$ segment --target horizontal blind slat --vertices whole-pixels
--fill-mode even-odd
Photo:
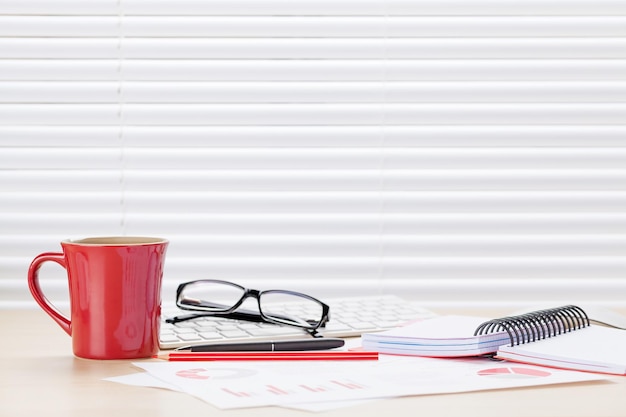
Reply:
[[[276,258],[260,257],[228,259],[205,257],[198,258],[179,258],[170,257],[167,261],[167,272],[176,271],[178,276],[183,276],[190,280],[211,277],[220,277],[227,280],[244,281],[254,277],[268,276],[283,279],[296,276],[305,280],[318,279],[325,280],[341,277],[345,279],[379,279],[384,275],[385,279],[413,279],[417,276],[427,277],[432,280],[458,278],[461,272],[464,280],[495,278],[503,280],[526,279],[544,279],[555,280],[559,277],[573,279],[593,279],[600,277],[618,282],[623,281],[623,271],[626,266],[626,261],[621,257],[563,257],[477,258],[455,257],[429,258],[387,258],[382,262],[377,258],[354,258],[350,257],[338,258]],[[2,258],[10,275],[15,276],[29,264],[31,258]],[[59,276],[64,275],[61,269]]]
[[[422,59],[465,58],[469,59],[496,58],[525,58],[574,59],[578,58],[599,59],[626,59],[626,38],[582,38],[502,38],[498,39],[476,38],[453,38],[353,39],[338,38],[332,39],[273,39],[253,38],[249,39],[171,38],[125,38],[121,40],[114,38],[103,39],[99,38],[0,38],[0,56],[13,59],[45,58],[50,59],[101,59],[105,58],[142,59],[164,58],[169,59],[379,59]]]
[[[266,0],[262,2],[251,0],[126,0],[121,4],[108,0],[91,0],[88,5],[79,0],[69,0],[57,1],[52,4],[44,0],[22,0],[18,2],[6,1],[0,3],[0,14],[95,15],[116,15],[122,12],[126,15],[260,15],[396,15],[568,15],[586,15],[590,14],[615,15],[626,15],[626,6],[619,0],[528,0],[522,3],[512,0],[504,0],[496,2],[488,0],[458,0],[442,2],[437,0],[419,0],[415,1],[391,0],[384,2],[377,0],[320,0],[313,2],[306,0],[292,0],[287,2],[280,0]]]
[[[444,82],[305,82],[218,82],[122,82],[4,82],[0,82],[0,103],[118,103],[121,99],[126,103],[182,103],[388,103],[441,103],[462,102],[466,103],[557,102],[626,102],[626,82]]]
[[[215,258],[243,258],[264,256],[271,257],[335,258],[346,257],[378,257],[382,255],[386,258],[403,257],[520,257],[605,256],[609,257],[626,255],[626,237],[610,235],[571,235],[563,236],[523,235],[489,236],[481,235],[411,236],[390,234],[383,236],[376,234],[354,236],[334,235],[224,235],[199,236],[195,235],[169,235],[170,244],[168,251],[168,257],[196,257],[209,256]],[[0,245],[6,248],[2,257],[17,257],[33,249],[32,236],[16,235],[2,235],[0,239]],[[51,249],[59,246],[59,238],[55,236],[37,236],[39,250]]]
[[[317,280],[303,286],[302,281],[294,282],[293,278],[284,278],[264,277],[267,288],[289,288],[307,292],[321,298],[335,298],[340,294],[370,295],[374,293],[404,293],[408,283],[415,289],[415,296],[411,299],[426,307],[450,307],[457,308],[461,305],[481,309],[490,306],[527,308],[529,299],[549,305],[558,305],[562,300],[557,294],[567,292],[570,300],[576,304],[583,305],[590,303],[612,307],[619,307],[621,300],[617,294],[623,291],[623,284],[614,280],[598,278],[594,280],[594,285],[589,285],[589,280],[572,278],[565,280],[555,280],[547,282],[541,279],[509,280],[502,283],[495,279],[457,280],[453,279],[423,280],[412,282],[405,279],[387,279],[384,286],[377,285],[377,280],[363,279],[358,287],[344,280]],[[21,285],[21,280],[14,279],[0,282],[1,306],[11,308],[36,308],[35,302],[27,294],[28,290]],[[67,281],[63,277],[51,281],[45,292],[60,308],[68,307]],[[176,288],[179,282],[172,280],[165,280],[163,287],[163,301],[166,307],[173,305]],[[485,292],[483,288],[494,288],[494,284],[502,289],[501,293]],[[537,293],[537,288],[542,288],[541,292]],[[457,289],[451,292],[451,288]]]
[[[114,213],[124,210],[145,213],[313,213],[374,213],[485,212],[621,212],[626,206],[626,192],[620,191],[493,191],[461,192],[439,191],[423,191],[405,192],[399,191],[347,192],[250,192],[180,192],[168,191],[166,200],[161,192],[132,192],[127,190],[123,193],[91,192],[70,193],[66,192],[7,192],[2,196],[0,212],[38,212],[43,204],[48,212],[70,212],[79,213],[86,210]]]
[[[553,190],[557,191],[574,190],[604,191],[613,190],[626,190],[626,170],[609,170],[605,169],[583,172],[579,170],[538,170],[534,169],[514,170],[481,169],[477,170],[360,170],[246,170],[172,170],[166,171],[153,169],[139,170],[84,170],[78,177],[75,170],[67,171],[36,170],[20,172],[0,171],[0,192],[7,191],[35,192],[40,190],[65,192],[98,190],[103,191],[147,190],[176,191],[218,191],[222,190],[239,191],[264,190],[271,191],[362,191],[386,190],[390,191],[447,190],[469,191],[474,190]]]
[[[223,148],[225,143],[230,147],[266,147],[311,148],[311,144],[332,149],[344,147],[379,147],[384,142],[387,149],[399,147],[446,148],[462,147],[468,149],[484,147],[502,147],[525,148],[532,147],[585,148],[621,147],[626,146],[626,125],[574,125],[500,125],[369,126],[151,126],[101,126],[74,126],[70,125],[50,126],[30,126],[0,125],[0,136],[6,138],[8,142],[0,142],[0,148],[9,153],[9,143],[15,143],[30,148],[30,152],[36,153],[36,147],[44,146],[50,152],[57,152],[48,146],[53,143],[60,148],[119,148],[122,132],[126,148],[155,148],[160,147],[171,148],[171,138],[175,136],[177,148]],[[10,159],[2,161],[10,168]],[[15,152],[23,152],[17,146]]]
[[[557,37],[570,36],[601,37],[626,35],[626,17],[622,16],[455,16],[430,16],[426,17],[408,16],[270,16],[121,16],[14,16],[0,16],[0,37],[109,37],[121,35],[127,37],[321,37],[519,37]]]
[[[620,235],[626,233],[626,214],[619,212],[576,213],[565,211],[549,213],[395,213],[391,215],[379,213],[187,213],[183,216],[177,213],[129,213],[120,211],[116,213],[93,212],[71,213],[48,213],[44,219],[39,213],[17,212],[5,212],[0,218],[0,225],[5,233],[33,236],[33,242],[39,242],[40,230],[46,230],[55,242],[61,239],[74,236],[123,234],[136,235],[160,234],[164,235],[191,234],[202,236],[209,234],[247,235],[254,234],[267,235],[284,234],[295,235],[342,234],[347,235],[378,234],[384,226],[385,233],[405,235],[455,235],[462,234],[495,235],[518,234],[551,234],[562,235],[597,234]]]
[[[566,293],[569,301],[578,305],[592,304],[619,308],[623,300],[619,297],[626,289],[622,281],[597,277],[593,279],[579,278],[562,278],[550,280],[541,279],[516,279],[502,280],[495,278],[475,278],[470,280],[456,279],[427,279],[416,280],[387,277],[384,285],[380,285],[378,279],[360,279],[357,287],[351,281],[331,278],[323,280],[300,280],[294,281],[293,277],[271,277],[263,277],[264,286],[260,286],[246,278],[240,282],[254,286],[266,288],[281,288],[304,291],[321,299],[337,298],[339,294],[369,295],[382,293],[405,294],[407,286],[413,288],[414,296],[410,298],[424,307],[439,308],[464,306],[480,309],[491,306],[511,309],[512,305],[520,308],[528,308],[528,299],[548,305],[558,305],[564,301],[558,294]],[[0,306],[11,308],[36,308],[35,302],[28,295],[21,279],[7,279],[0,282]],[[61,308],[68,306],[67,281],[64,277],[49,280],[48,287],[43,292]],[[173,305],[176,287],[181,281],[174,279],[165,279],[163,285],[163,302],[166,307]],[[500,288],[500,291],[485,291],[485,288]]]
[[[302,170],[318,170],[322,174],[327,170],[362,170],[377,170],[383,177],[384,170],[441,169],[452,170],[465,169],[482,170],[486,168],[502,170],[529,169],[583,169],[592,170],[613,169],[622,170],[626,165],[626,147],[589,149],[583,148],[434,148],[392,148],[383,150],[374,147],[346,148],[204,148],[200,147],[178,148],[167,147],[146,149],[142,148],[45,148],[37,149],[14,147],[4,149],[0,156],[0,162],[5,169],[39,169],[63,170],[70,166],[76,169],[93,170],[110,168],[114,170],[129,169],[139,169],[183,170],[172,174],[171,178],[180,178],[188,170],[272,170],[279,169]]]
[[[626,80],[626,59],[552,59],[548,57],[541,59],[426,59],[402,60],[348,60],[344,59],[322,60],[209,60],[123,59],[64,59],[60,60],[40,59],[5,59],[0,67],[0,80],[133,80],[144,81],[153,80],[224,81],[407,81],[475,80],[482,81],[509,80],[574,81],[595,80]]]
[[[583,103],[579,104],[563,103],[515,103],[487,104],[479,103],[463,104],[448,104],[286,104],[220,104],[187,104],[183,105],[129,104],[120,105],[94,104],[89,105],[67,104],[42,105],[36,104],[0,104],[0,124],[53,125],[73,124],[78,125],[301,125],[380,125],[391,124],[408,125],[449,124],[454,125],[477,124],[626,124],[626,103]]]

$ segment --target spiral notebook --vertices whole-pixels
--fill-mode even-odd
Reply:
[[[592,324],[584,310],[575,306],[564,306],[551,309],[540,310],[521,315],[492,319],[469,316],[440,316],[378,333],[367,333],[362,336],[363,347],[367,350],[377,351],[382,353],[437,357],[456,357],[492,354],[497,358],[537,365],[566,369],[626,375],[626,330],[605,327]]]

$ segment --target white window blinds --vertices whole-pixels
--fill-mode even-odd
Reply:
[[[0,0],[0,307],[33,305],[26,283],[27,264],[39,252],[60,250],[60,239],[104,235],[146,235],[170,238],[163,299],[171,302],[178,282],[217,277],[258,288],[288,288],[323,297],[356,294],[395,293],[431,305],[489,305],[539,302],[625,304],[626,293],[626,0],[463,0],[442,2],[438,0]],[[63,302],[68,295],[63,271],[53,265],[41,275],[49,298]]]

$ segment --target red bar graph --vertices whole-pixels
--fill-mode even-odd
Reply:
[[[360,385],[353,383],[336,381],[336,380],[329,381],[334,384],[351,390],[358,389],[363,389],[364,387]]]
[[[242,398],[243,397],[251,397],[251,394],[246,392],[240,391],[234,391],[227,388],[222,388],[222,392],[223,391],[231,395]]]
[[[305,385],[300,385],[301,388],[310,392],[324,392],[328,391],[326,388],[322,387],[312,387]]]
[[[278,395],[289,395],[289,392],[279,388],[273,385],[267,385],[267,391],[273,394]]]
[[[343,380],[335,379],[333,380],[326,380],[308,383],[309,384],[299,383],[291,383],[265,384],[259,385],[256,389],[252,388],[245,391],[227,387],[220,387],[221,391],[231,396],[239,398],[251,398],[265,395],[280,396],[289,396],[301,394],[309,394],[314,393],[319,394],[328,393],[333,391],[350,390],[359,390],[366,389],[366,386],[354,382],[349,380]]]

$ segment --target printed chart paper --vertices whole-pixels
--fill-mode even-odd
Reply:
[[[142,362],[134,364],[162,382],[179,390],[197,397],[221,409],[243,408],[272,405],[281,406],[295,406],[306,403],[336,402],[339,408],[342,401],[360,400],[403,396],[461,392],[598,380],[607,378],[601,375],[552,369],[493,361],[483,358],[457,359],[439,359],[392,356],[385,356],[383,360],[373,363],[320,361],[302,363],[232,362]],[[115,382],[123,382],[118,377]]]

